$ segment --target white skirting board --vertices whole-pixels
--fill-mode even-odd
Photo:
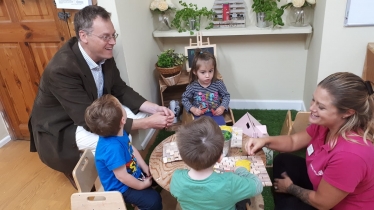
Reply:
[[[306,111],[305,105],[302,100],[251,100],[231,99],[230,104],[230,109],[250,109],[273,110],[289,110]],[[149,129],[138,132],[135,132],[135,136],[132,131],[133,138],[134,140],[134,136],[137,141],[133,143],[136,148],[140,150],[144,150],[155,132],[155,129]],[[11,140],[9,135],[0,140],[0,148]]]
[[[289,110],[306,111],[306,109],[303,101],[301,100],[247,100],[231,99],[229,105],[231,109],[250,109],[271,110]]]
[[[9,135],[0,140],[0,148],[4,146],[6,144],[11,141],[11,139]]]
[[[152,137],[156,130],[154,129],[148,129],[144,130],[141,130],[131,131],[132,139],[132,145],[139,150],[144,150],[146,147],[148,143]]]

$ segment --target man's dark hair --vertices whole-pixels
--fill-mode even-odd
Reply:
[[[94,19],[98,17],[100,17],[105,20],[110,20],[110,18],[111,14],[108,12],[102,7],[94,5],[90,5],[85,7],[75,14],[74,19],[74,25],[76,36],[79,40],[79,31],[82,30],[88,32],[86,33],[91,33],[92,31],[92,27]]]

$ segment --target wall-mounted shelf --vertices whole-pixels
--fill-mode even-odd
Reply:
[[[251,35],[255,35],[278,34],[312,34],[312,27],[310,26],[300,27],[285,26],[281,28],[276,28],[274,29],[270,27],[268,28],[259,28],[255,26],[250,26],[243,28],[231,28],[217,29],[201,30],[203,36],[228,36]],[[176,30],[162,31],[156,31],[152,32],[154,37],[193,37],[197,35],[190,35],[189,31],[180,33]]]
[[[216,28],[218,29],[201,30],[203,36],[237,36],[260,35],[264,35],[287,34],[306,34],[306,39],[305,48],[308,49],[311,40],[312,32],[312,28],[310,25],[303,27],[286,26],[279,28],[270,28],[272,27],[264,28],[259,28],[255,26],[250,26],[243,28],[226,28],[222,29]],[[180,33],[176,30],[162,31],[157,31],[157,30],[153,32],[153,37],[159,38],[168,37],[195,37],[196,33],[191,36],[189,31]]]

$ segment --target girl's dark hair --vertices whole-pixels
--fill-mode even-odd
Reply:
[[[123,114],[122,110],[123,108],[118,99],[111,95],[107,94],[97,99],[86,109],[85,114],[85,120],[87,125],[92,132],[101,136],[116,136],[121,129],[120,125],[121,119],[122,121]]]
[[[90,5],[85,7],[75,14],[74,19],[74,25],[76,36],[79,40],[79,31],[82,30],[88,32],[86,33],[91,33],[92,31],[93,20],[100,16],[101,18],[107,21],[111,19],[110,18],[111,14],[108,12],[102,7],[94,5]]]
[[[214,72],[212,80],[212,82],[216,82],[218,73],[217,68],[216,59],[214,55],[207,51],[203,51],[202,49],[198,48],[196,48],[194,52],[194,58],[191,66],[191,70],[189,80],[190,83],[198,79],[196,73],[197,75],[197,71],[200,67],[200,62],[198,61],[207,61],[212,60],[214,68]]]

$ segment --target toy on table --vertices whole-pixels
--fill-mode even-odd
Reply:
[[[230,146],[231,142],[232,132],[232,127],[230,126],[220,126],[223,136],[225,141],[224,142],[223,155],[224,157],[229,155]]]
[[[182,159],[179,152],[176,142],[172,142],[168,143],[165,143],[163,147],[163,163],[168,163],[170,162],[182,160]]]
[[[220,163],[216,163],[213,167],[213,170],[218,173],[231,172],[233,172],[234,168],[239,165],[243,164],[243,167],[248,168],[249,167],[249,172],[258,176],[262,182],[263,186],[272,186],[272,184],[270,178],[268,174],[265,166],[260,156],[236,156],[232,157],[225,157],[222,159]],[[250,162],[250,167],[248,163],[248,162]]]
[[[231,148],[232,147],[242,148],[243,131],[243,129],[242,128],[233,126],[232,129]]]
[[[258,122],[254,117],[247,112],[247,113],[240,118],[233,126],[242,128],[243,132],[243,133],[252,138],[259,138],[269,136],[267,132],[267,128],[266,125],[263,125]],[[268,167],[272,167],[273,163],[273,150],[263,147],[262,149],[264,152],[266,156],[266,166]],[[245,146],[243,145],[242,149],[245,151]]]
[[[251,168],[251,161],[246,159],[241,159],[243,160],[237,160],[235,164],[236,167],[243,167],[247,169],[249,172]]]
[[[174,115],[175,115],[173,123],[177,123],[177,119],[179,115],[180,111],[181,107],[180,109],[179,101],[173,100],[171,101],[170,101],[169,105],[169,109],[173,111]]]

